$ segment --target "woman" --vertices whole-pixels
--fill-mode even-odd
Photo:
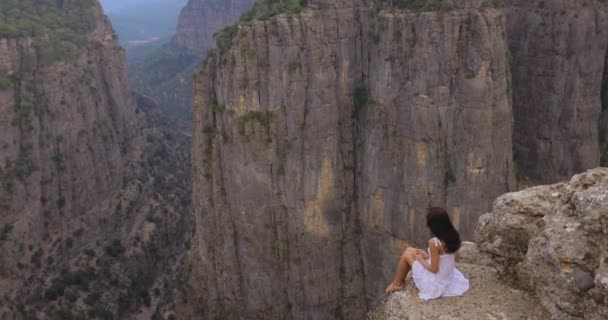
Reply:
[[[441,297],[461,296],[469,289],[469,282],[457,268],[455,264],[458,250],[461,244],[460,236],[454,227],[446,211],[442,208],[434,207],[428,210],[426,218],[428,227],[434,236],[429,242],[428,252],[414,248],[407,248],[401,257],[393,283],[385,290],[390,293],[403,289],[406,284],[405,280],[409,271],[411,270],[415,285],[420,290],[419,297],[424,301]]]

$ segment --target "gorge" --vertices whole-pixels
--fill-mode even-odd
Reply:
[[[190,0],[181,12],[176,33],[169,43],[141,61],[127,66],[124,50],[97,0],[3,0],[0,4],[0,236],[0,319],[363,319],[375,307],[391,278],[399,255],[409,245],[424,246],[429,237],[424,216],[427,206],[445,206],[464,240],[478,241],[466,259],[468,273],[482,270],[475,280],[487,279],[514,304],[499,304],[487,313],[495,317],[511,306],[544,319],[595,319],[607,315],[606,250],[605,168],[570,177],[606,163],[608,134],[608,4],[602,0],[257,0]],[[401,318],[412,309],[407,292],[393,297],[381,311],[386,318]],[[430,318],[448,314],[433,307],[422,310]],[[524,189],[567,180],[571,182]]]

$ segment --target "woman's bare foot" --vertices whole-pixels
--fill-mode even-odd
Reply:
[[[397,291],[400,291],[404,289],[406,284],[405,280],[403,283],[399,284],[394,283],[394,282],[389,285],[386,290],[386,293],[391,294]]]

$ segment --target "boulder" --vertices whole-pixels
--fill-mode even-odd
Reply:
[[[549,312],[552,319],[608,319],[608,199],[608,168],[599,168],[574,176],[569,182],[546,186],[541,186],[502,196],[495,202],[493,211],[481,217],[476,234],[482,253],[490,254],[497,266],[503,266],[503,271],[511,271],[507,275],[535,291],[542,303]]]

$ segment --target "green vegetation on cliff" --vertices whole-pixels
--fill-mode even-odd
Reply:
[[[248,23],[254,20],[266,20],[281,13],[293,14],[297,14],[308,4],[308,0],[261,0],[254,4],[252,8],[241,15],[240,22],[232,25],[227,26],[217,31],[214,35],[217,45],[221,53],[227,51],[232,45],[232,41],[238,30],[238,25],[244,23]],[[209,52],[208,57],[216,53],[214,52]],[[205,64],[207,59],[205,59]]]
[[[381,4],[386,4],[390,6],[405,9],[420,10],[418,11],[433,10],[446,9],[450,8],[450,3],[446,0],[380,0]]]
[[[277,15],[282,14],[294,15],[299,13],[304,8],[308,6],[308,0],[260,0],[249,10],[244,13],[241,17],[239,23],[227,26],[217,31],[214,35],[217,45],[221,53],[225,52],[232,46],[232,42],[237,33],[239,25],[249,23],[255,20],[267,20]],[[376,0],[370,11],[372,13],[376,13],[385,6],[402,9],[421,11],[448,10],[452,7],[451,1],[447,0]],[[328,0],[327,3],[323,3],[319,6],[319,10],[326,10],[330,1]],[[493,6],[502,0],[485,0]],[[210,52],[209,57],[213,56],[216,52]]]
[[[283,13],[294,14],[299,13],[301,9],[307,5],[308,1],[306,0],[261,0],[254,4],[252,8],[241,16],[241,22],[248,22],[256,19],[260,20],[264,20],[268,19],[273,16]]]
[[[92,0],[65,0],[61,1],[51,0],[3,0],[0,4],[0,37],[10,38],[44,36],[42,35],[55,36],[61,39],[69,40],[74,39],[80,40],[83,35],[93,30],[95,26],[95,2]]]
[[[95,15],[96,5],[94,0],[1,0],[0,5],[0,38],[19,38],[30,37],[40,39],[35,45],[47,62],[70,58],[81,47],[87,44],[87,34],[95,28],[97,19]]]

